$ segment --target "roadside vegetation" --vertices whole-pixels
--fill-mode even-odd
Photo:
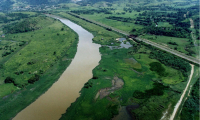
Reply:
[[[70,63],[76,52],[78,40],[77,34],[68,27],[64,25],[59,21],[42,15],[38,15],[28,18],[22,18],[14,24],[6,24],[3,28],[3,33],[6,33],[4,37],[0,38],[1,39],[0,44],[0,66],[0,75],[0,113],[1,119],[5,120],[15,116],[16,114],[27,106],[43,93],[59,78],[62,73]],[[26,29],[33,25],[34,25],[33,29],[29,30]],[[14,111],[10,111],[11,108]],[[18,14],[14,16],[15,18]]]

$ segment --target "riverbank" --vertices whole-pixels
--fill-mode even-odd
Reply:
[[[45,22],[49,24],[42,29],[38,31],[30,32],[26,33],[18,34],[17,33],[18,37],[22,37],[22,40],[27,39],[33,35],[32,42],[30,43],[37,51],[41,51],[39,50],[44,49],[50,48],[53,52],[51,52],[43,50],[39,53],[49,52],[47,54],[49,55],[54,54],[55,47],[58,47],[59,49],[56,53],[57,58],[55,59],[51,58],[53,59],[50,60],[55,61],[49,65],[48,69],[41,74],[39,80],[33,84],[28,85],[23,88],[19,89],[0,99],[0,118],[4,120],[12,119],[15,115],[34,101],[42,94],[46,92],[55,81],[57,81],[60,76],[66,69],[70,64],[75,55],[77,48],[78,40],[78,36],[73,30],[66,26],[63,26],[63,24],[58,21],[54,21],[52,18],[52,23],[47,20]],[[26,56],[28,52],[32,52],[34,53],[34,49],[27,45],[26,47],[22,49],[23,51],[22,53],[21,49],[18,54],[21,53],[21,56],[14,56],[17,58],[12,58],[9,60],[20,59],[19,57],[24,57],[29,60],[33,58]],[[44,55],[41,57],[37,56],[41,54],[36,53],[34,57],[38,59],[39,57],[42,62],[44,59],[45,65],[49,62],[47,57]],[[43,47],[42,43],[49,43],[47,42],[51,42],[51,44],[44,44],[47,46]],[[66,39],[61,40],[56,37],[63,37]],[[62,42],[62,40],[65,44],[59,44],[56,42]],[[27,65],[27,63],[24,59],[23,63]],[[64,28],[64,31],[61,31],[62,26]],[[44,36],[52,37],[48,39]],[[9,36],[12,37],[16,35],[14,35]],[[36,67],[32,67],[33,70]],[[35,37],[37,37],[36,41]],[[31,49],[31,50],[27,50],[27,49]],[[10,73],[14,73],[12,72],[10,71]],[[54,32],[54,34],[51,33]],[[68,36],[68,38],[65,37]],[[65,32],[67,33],[62,33]],[[33,34],[35,33],[36,35]]]

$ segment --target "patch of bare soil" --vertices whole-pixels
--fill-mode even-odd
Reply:
[[[129,114],[127,110],[126,111],[126,106],[122,106],[124,107],[120,107],[119,112],[119,114],[113,118],[111,119],[114,120],[132,120],[132,119]]]
[[[96,95],[95,99],[97,99],[99,97],[101,99],[107,96],[111,93],[118,89],[122,88],[122,87],[124,84],[123,80],[118,78],[119,77],[115,76],[112,81],[112,87],[108,88],[106,88],[100,89]]]
[[[162,113],[164,114],[163,115],[161,119],[159,120],[169,120],[169,116],[170,118],[169,114],[169,110],[171,106],[171,103],[170,103],[166,111]]]

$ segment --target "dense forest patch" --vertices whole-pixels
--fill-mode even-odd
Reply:
[[[163,67],[162,66],[159,62],[153,62],[149,64],[150,66],[150,70],[157,72],[160,76],[164,76],[165,74],[165,68]]]
[[[154,83],[153,86],[153,88],[148,90],[145,90],[145,92],[141,92],[137,90],[135,92],[134,90],[133,97],[134,97],[138,99],[147,99],[151,97],[152,96],[160,96],[164,94],[164,90],[168,88],[170,88],[158,83]]]
[[[36,20],[36,18],[34,19],[27,19],[22,21],[18,23],[14,23],[9,25],[6,25],[3,29],[6,34],[10,33],[11,34],[16,33],[20,33],[27,32],[39,29],[41,29],[38,25],[37,27],[38,20]]]

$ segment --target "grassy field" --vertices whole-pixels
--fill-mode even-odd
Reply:
[[[183,82],[185,79],[179,71],[166,66],[163,64],[161,64],[165,69],[166,76],[160,76],[155,72],[150,70],[149,64],[153,62],[159,62],[158,60],[149,58],[148,55],[151,51],[146,47],[141,45],[136,45],[140,47],[137,53],[130,53],[135,48],[123,49],[116,49],[112,50],[107,47],[101,47],[100,50],[102,57],[99,65],[93,71],[93,79],[90,79],[85,85],[80,92],[81,96],[68,108],[66,112],[62,117],[63,120],[70,119],[78,120],[81,119],[86,120],[91,119],[111,119],[113,116],[118,114],[119,106],[140,105],[140,107],[136,109],[130,109],[133,111],[131,113],[132,117],[136,117],[142,119],[160,119],[162,116],[162,112],[168,109],[168,113],[172,113],[173,107],[179,98],[180,97],[180,93],[184,88],[187,82]],[[94,37],[94,42],[105,45],[110,45],[111,42],[115,42],[109,38],[115,38],[117,34],[112,32],[95,25],[76,18],[65,13],[58,14],[73,21],[82,26],[89,31],[93,33]],[[150,95],[150,97],[144,98],[141,99],[133,96],[134,92],[137,91],[144,92],[150,90],[154,90],[158,88],[153,83],[157,83],[161,85],[168,86],[168,88],[163,90],[163,94],[159,95]],[[123,87],[110,93],[102,99],[98,96],[98,92],[105,88],[109,89],[112,85],[112,81],[116,76],[124,81]],[[99,40],[99,38],[102,38],[102,33],[109,33],[110,34],[104,34],[103,40]],[[91,87],[86,87],[87,83],[91,85]]]
[[[113,15],[97,14],[93,14],[95,15],[80,15],[82,16],[89,19],[94,20],[98,22],[103,23],[103,24],[111,26],[124,31],[129,32],[134,28],[136,29],[140,29],[144,27],[143,26],[134,24],[135,23],[130,23],[113,20],[107,19],[105,17],[113,16]],[[138,15],[136,14],[140,14],[137,12],[131,12],[133,13],[128,13],[125,15],[114,15],[114,16],[121,17],[125,17],[130,18],[128,17],[134,18]]]
[[[146,34],[146,35],[140,37],[143,38],[144,38],[160,44],[167,46],[173,49],[175,49],[176,46],[177,50],[183,53],[188,53],[185,49],[186,45],[190,44],[189,39],[185,38],[181,38],[171,37],[166,36],[150,35]],[[174,42],[178,44],[176,45],[168,44],[170,43],[168,42]]]
[[[52,19],[45,16],[37,16],[39,17],[29,19],[37,19],[37,25],[40,29],[28,32],[11,34],[7,34],[5,38],[0,42],[0,47],[4,48],[0,52],[5,52],[5,46],[10,46],[7,48],[11,49],[16,47],[17,50],[11,54],[6,57],[8,58],[0,56],[1,64],[0,74],[1,72],[0,81],[0,113],[1,119],[5,120],[10,119],[32,102],[48,89],[60,76],[62,73],[70,63],[76,52],[78,40],[78,35],[68,27],[63,24],[57,20]],[[35,77],[35,75],[39,75],[39,81],[37,78],[37,82],[30,84],[29,80]],[[14,83],[4,83],[4,80],[9,77],[13,79]],[[20,43],[26,43],[20,47],[19,45]],[[11,108],[14,111],[10,111]]]
[[[3,76],[2,80],[9,76],[10,77],[15,78],[15,82],[20,84],[23,85],[27,84],[27,80],[32,76],[37,73],[42,74],[39,72],[45,72],[51,66],[56,62],[56,60],[62,56],[63,52],[65,52],[72,42],[73,39],[75,39],[75,36],[70,36],[69,35],[69,28],[64,29],[66,30],[61,31],[61,27],[65,27],[57,21],[54,21],[48,18],[38,18],[40,22],[41,27],[49,25],[41,30],[38,30],[34,32],[27,33],[13,34],[8,36],[7,39],[12,38],[13,40],[15,35],[16,36],[15,38],[19,40],[25,41],[30,40],[28,45],[26,46],[16,54],[9,60],[4,64],[4,68],[2,76]],[[21,72],[19,71],[23,71],[23,75],[18,75],[14,73],[16,72]],[[56,22],[54,24],[50,24],[54,22]],[[31,62],[31,64],[28,63]]]
[[[37,12],[11,12],[14,13],[20,13],[27,14],[32,16],[37,14]]]

